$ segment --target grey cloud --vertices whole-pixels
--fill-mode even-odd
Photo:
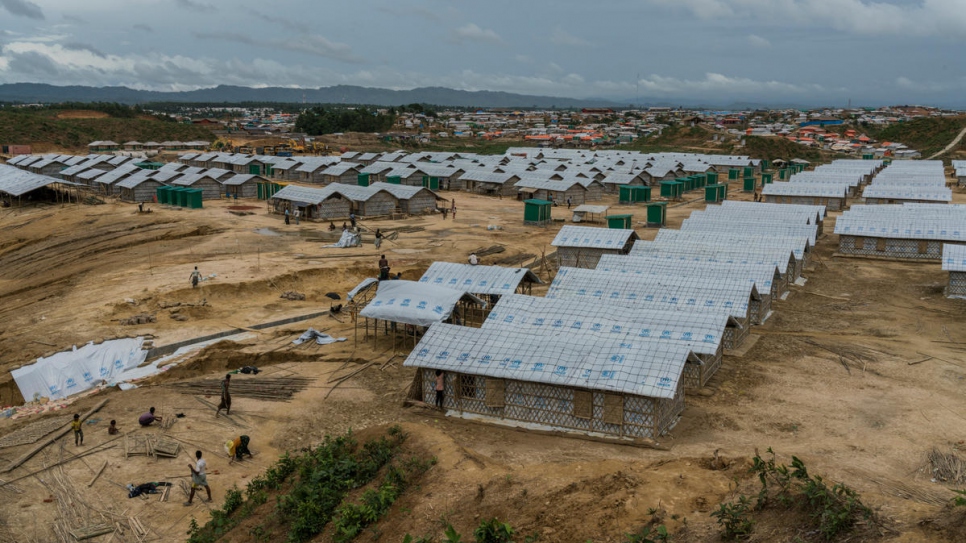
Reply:
[[[88,44],[76,42],[66,42],[61,45],[66,49],[76,51],[86,51],[103,58],[107,56],[104,53],[93,46]]]
[[[45,17],[41,8],[36,4],[28,0],[0,0],[0,5],[13,15],[25,17],[38,20],[44,20]]]
[[[500,44],[504,43],[503,39],[493,30],[488,28],[482,28],[474,23],[469,23],[452,31],[450,35],[451,40],[457,43],[472,42],[478,42],[496,44]]]
[[[587,40],[571,34],[562,29],[559,25],[551,32],[550,42],[556,45],[580,47],[589,47],[594,45]]]
[[[63,14],[62,16],[63,20],[76,24],[87,24],[88,21],[81,17],[76,15],[70,14]]]
[[[175,0],[175,2],[178,6],[188,10],[199,12],[213,12],[217,10],[213,5],[195,0]]]
[[[137,23],[139,24],[135,24],[131,27],[134,29],[139,30],[146,32],[153,33],[154,29],[149,25],[141,23]]]
[[[268,22],[274,23],[286,29],[305,34],[311,33],[311,29],[310,25],[297,21],[290,20],[282,17],[278,17],[260,12],[254,9],[248,9],[249,13],[259,18]]]
[[[59,77],[61,71],[51,58],[43,54],[36,52],[26,52],[8,56],[8,69],[13,72],[28,76],[44,78],[47,77]]]
[[[348,63],[359,63],[366,62],[363,58],[353,53],[351,47],[346,44],[331,41],[321,36],[314,35],[310,36],[300,36],[285,40],[266,40],[258,39],[246,34],[231,32],[199,32],[194,34],[196,38],[218,40],[239,43],[252,46],[265,47],[295,52],[304,53]]]

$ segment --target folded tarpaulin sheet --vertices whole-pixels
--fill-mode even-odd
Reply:
[[[361,246],[361,236],[348,230],[344,230],[338,242],[334,244],[323,245],[324,248],[341,248]]]
[[[322,345],[346,341],[346,338],[336,338],[320,332],[312,328],[310,328],[298,338],[291,343],[298,345],[310,340],[315,339],[317,344]]]
[[[11,373],[22,395],[27,402],[36,398],[47,397],[53,400],[60,399],[94,387],[100,382],[113,383],[123,372],[137,367],[145,361],[147,351],[142,350],[142,338],[127,338],[107,341],[97,345],[90,343],[82,347],[38,359],[36,363],[13,370]]]

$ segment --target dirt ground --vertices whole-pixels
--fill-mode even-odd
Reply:
[[[357,342],[351,321],[327,316],[236,336],[201,350],[181,365],[129,391],[106,390],[75,401],[65,412],[84,412],[103,398],[109,400],[85,429],[85,444],[76,448],[68,435],[1,478],[14,483],[0,487],[0,541],[36,542],[61,541],[56,527],[118,522],[124,530],[91,541],[138,541],[127,520],[136,515],[154,541],[183,541],[191,518],[202,523],[232,485],[242,486],[284,452],[318,442],[325,435],[401,422],[416,445],[439,459],[420,485],[403,496],[386,519],[358,540],[401,541],[404,534],[439,536],[450,522],[468,538],[481,519],[495,516],[512,524],[521,537],[535,533],[541,541],[612,542],[652,521],[667,525],[676,541],[717,542],[719,529],[708,513],[739,492],[755,492],[746,469],[755,451],[772,447],[786,464],[796,454],[813,472],[854,487],[887,523],[887,539],[906,542],[962,541],[966,536],[943,505],[953,494],[922,470],[924,455],[935,446],[946,452],[964,449],[966,430],[963,394],[966,374],[964,302],[943,297],[946,275],[936,265],[835,257],[834,214],[828,219],[805,285],[793,288],[765,324],[752,329],[754,345],[742,356],[729,356],[707,388],[687,396],[685,413],[658,450],[538,434],[455,419],[401,405],[413,375],[388,343]],[[280,217],[268,215],[264,202],[250,202],[252,215],[232,215],[229,202],[206,202],[203,210],[154,209],[141,215],[129,204],[46,206],[0,210],[0,405],[23,402],[7,372],[38,357],[93,340],[146,334],[157,345],[328,309],[327,292],[345,293],[365,277],[374,276],[381,251],[404,279],[417,279],[434,259],[461,262],[475,249],[501,244],[506,251],[481,259],[486,264],[518,254],[526,263],[547,252],[560,223],[545,229],[522,225],[522,203],[460,193],[443,193],[457,199],[458,218],[434,216],[360,222],[366,229],[405,229],[378,253],[369,241],[361,248],[325,249],[327,224],[284,225]],[[313,383],[286,403],[235,396],[231,419],[214,417],[213,409],[177,388],[181,382],[215,378],[247,364],[261,367],[261,375],[235,375],[236,381],[289,376],[309,377]],[[186,481],[189,457],[199,448],[208,460],[214,504],[181,505],[186,498],[177,485],[164,503],[156,495],[129,499],[124,485],[155,481]],[[124,455],[123,439],[109,442],[106,425],[113,417],[124,433],[163,434],[183,444],[177,460]],[[808,536],[780,517],[761,521],[751,541],[789,541]],[[221,444],[239,434],[251,435],[255,459],[229,465]],[[152,405],[168,417],[184,413],[170,429],[137,428],[136,417]],[[310,326],[348,341],[329,345],[292,345],[290,341]],[[0,421],[0,436],[65,411]],[[669,227],[675,227],[703,202],[695,201],[669,208]],[[0,448],[0,469],[33,446]],[[124,327],[118,320],[144,313],[156,316],[156,323]],[[188,275],[196,264],[206,279],[197,290],[189,287]],[[608,198],[614,212],[635,212],[635,224],[645,216]],[[725,470],[709,469],[715,450],[727,461]],[[305,301],[282,300],[280,293],[293,290],[307,295]],[[333,387],[336,380],[371,362],[376,364]],[[653,238],[657,230],[635,227],[643,239]],[[104,461],[108,468],[89,485]],[[252,541],[245,532],[229,540]],[[75,461],[72,454],[96,451]]]

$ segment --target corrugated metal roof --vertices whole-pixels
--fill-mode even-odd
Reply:
[[[966,272],[966,245],[956,244],[947,244],[943,244],[942,270],[947,271]]]
[[[149,170],[140,170],[133,173],[133,174],[117,183],[116,187],[123,188],[127,188],[131,189],[135,188],[145,181],[152,180],[153,171]]]
[[[527,268],[508,268],[497,266],[474,265],[444,262],[434,262],[418,281],[428,285],[458,289],[476,294],[495,295],[512,294],[524,280],[539,284],[544,283]]]
[[[293,185],[289,185],[284,187],[273,195],[272,198],[282,200],[299,202],[303,202],[308,204],[317,205],[335,194],[331,189],[325,188],[315,188]]]
[[[467,171],[460,176],[461,180],[498,184],[502,184],[515,179],[519,179],[518,174],[511,172],[493,172],[480,169],[473,169]]]
[[[673,398],[678,390],[678,386],[685,364],[691,355],[690,348],[679,342],[671,342],[648,338],[638,338],[633,341],[612,339],[603,334],[593,338],[584,334],[542,336],[498,330],[494,331],[442,324],[436,324],[431,327],[403,364],[408,367],[421,367],[484,376],[624,393],[657,398]]]
[[[15,167],[7,165],[0,165],[0,192],[6,193],[14,197],[19,196],[54,183],[60,183],[64,181],[49,176],[36,174],[21,170]]]
[[[636,240],[638,235],[631,229],[616,229],[588,227],[565,225],[561,229],[550,245],[557,247],[591,248],[610,249],[622,249],[630,239]]]

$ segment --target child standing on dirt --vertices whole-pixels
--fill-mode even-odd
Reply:
[[[71,426],[74,434],[75,440],[75,446],[79,446],[83,445],[83,439],[82,422],[80,419],[78,414],[75,414],[71,423]]]

